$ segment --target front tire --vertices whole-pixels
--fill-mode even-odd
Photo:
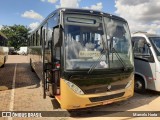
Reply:
[[[134,88],[135,92],[143,94],[141,93],[145,93],[146,89],[145,88],[145,83],[143,79],[141,77],[135,76],[135,81]]]

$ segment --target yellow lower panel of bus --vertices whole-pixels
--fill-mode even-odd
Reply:
[[[134,86],[134,81],[133,79],[131,84],[128,88],[121,90],[115,91],[114,90],[115,94],[122,92],[125,92],[123,96],[117,98],[113,98],[108,100],[106,100],[95,102],[91,102],[89,98],[100,97],[106,96],[108,95],[108,91],[107,93],[93,94],[85,95],[81,95],[76,93],[67,85],[63,79],[60,80],[61,90],[61,94],[60,96],[56,96],[56,98],[60,104],[62,109],[76,109],[90,107],[100,105],[110,104],[111,103],[124,100],[132,96],[133,96],[134,88],[133,90]]]

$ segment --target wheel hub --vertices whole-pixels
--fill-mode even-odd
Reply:
[[[141,89],[142,87],[142,83],[140,81],[136,81],[135,86],[136,89]]]

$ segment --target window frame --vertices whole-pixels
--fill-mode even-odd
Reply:
[[[137,59],[148,62],[154,62],[154,57],[152,52],[150,48],[147,44],[148,43],[145,37],[139,36],[135,36],[131,38],[133,49],[134,58]],[[136,55],[135,52],[135,44],[134,46],[135,42],[135,41],[139,41],[140,39],[144,39],[145,41],[145,49],[147,49],[148,47],[148,49],[149,55],[143,55],[141,52],[141,55]],[[137,46],[137,48],[138,48],[138,47]],[[146,57],[145,58],[145,56],[146,56]],[[148,57],[147,58],[147,56],[148,56]],[[146,48],[146,47],[147,47],[147,48]]]

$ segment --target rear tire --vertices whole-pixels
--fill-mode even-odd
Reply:
[[[140,77],[139,76],[135,76],[135,80],[134,89],[135,92],[143,94],[141,93],[145,93],[146,89],[145,88],[145,84],[144,80]]]

